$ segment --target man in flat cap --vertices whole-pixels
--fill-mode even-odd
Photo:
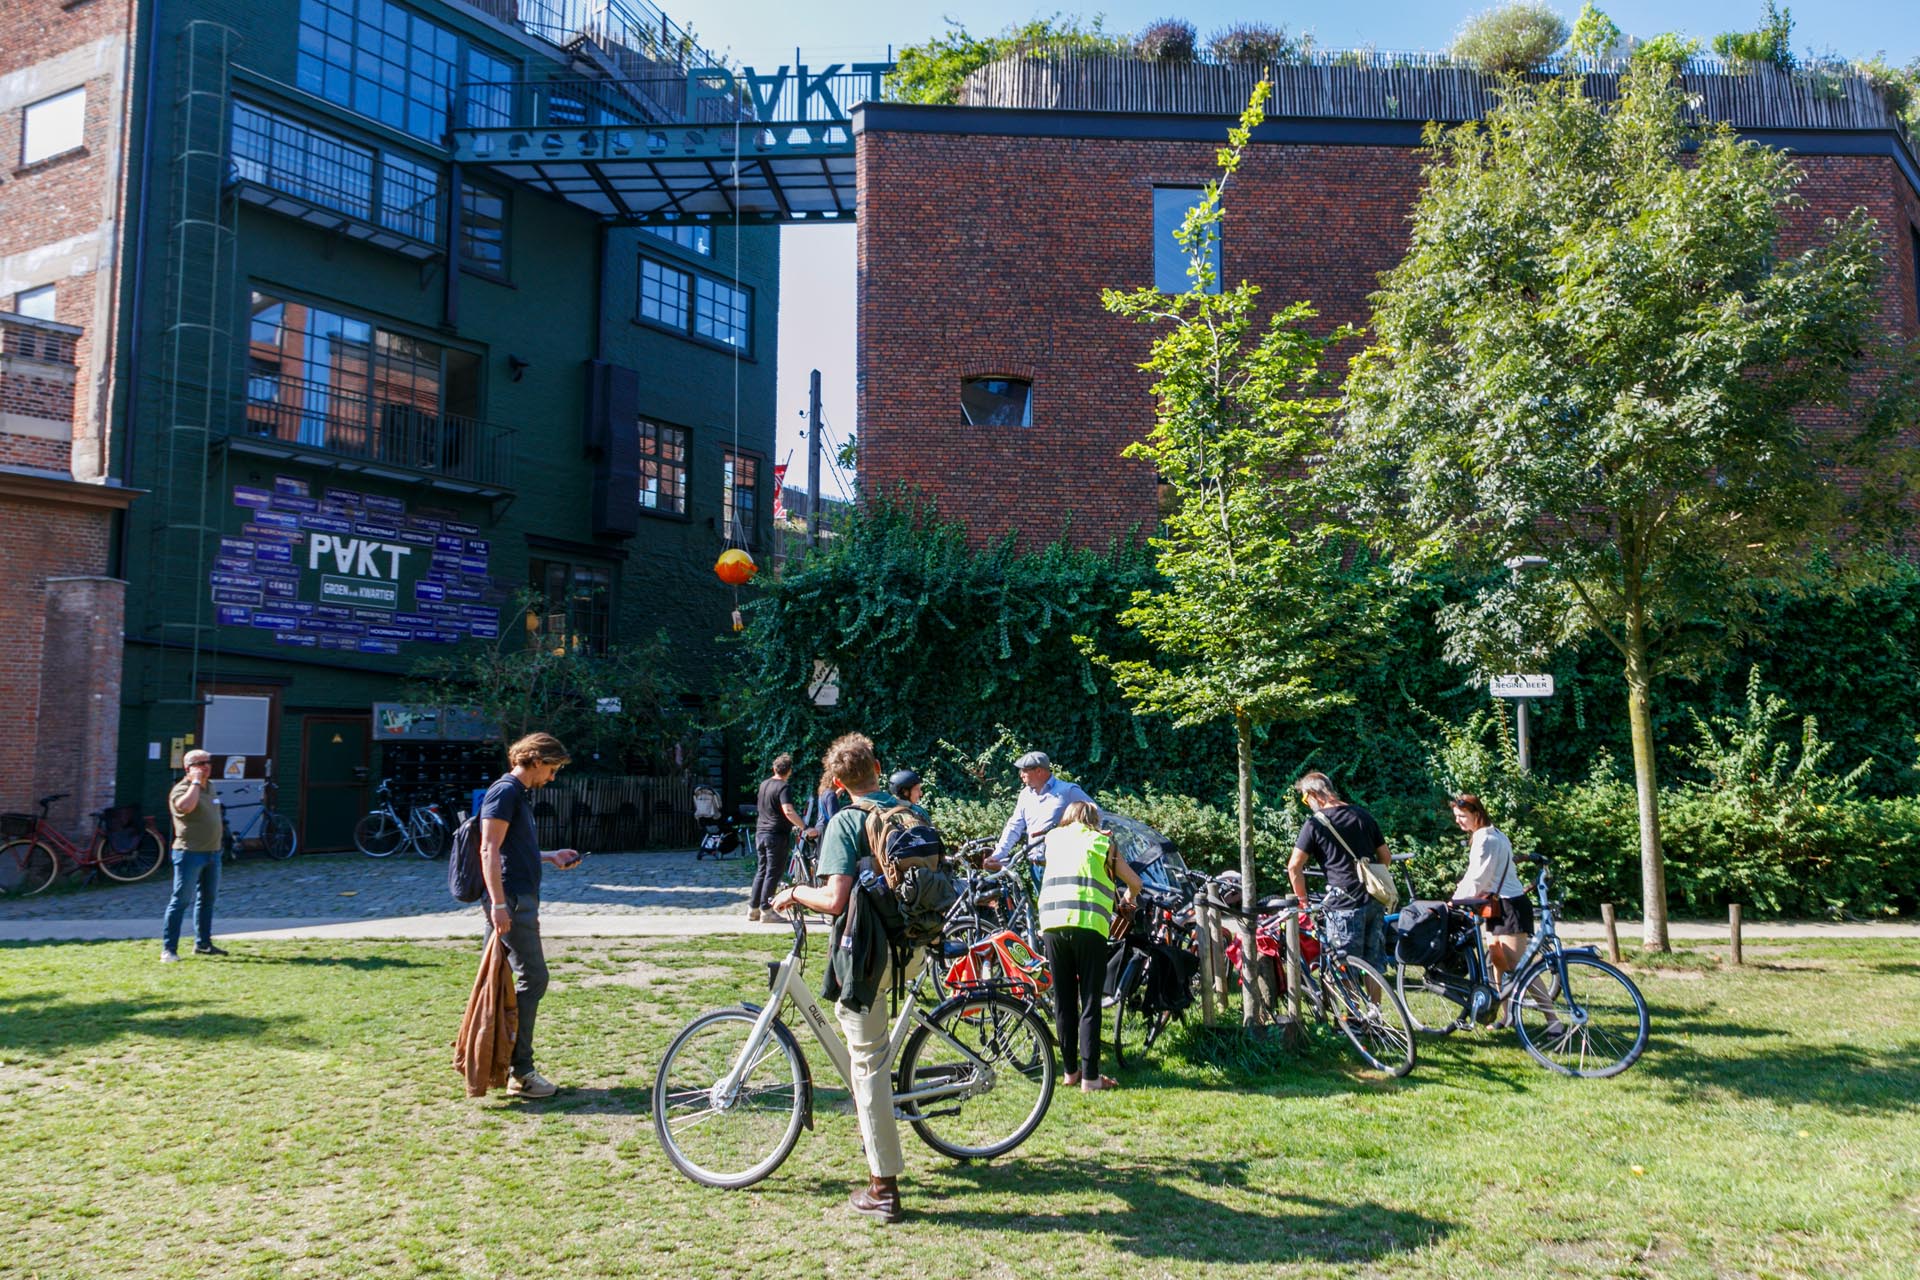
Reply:
[[[1023,783],[1014,812],[1006,824],[989,865],[1001,866],[1007,854],[1023,841],[1040,837],[1055,827],[1070,804],[1081,802],[1098,807],[1090,796],[1076,784],[1053,777],[1049,755],[1039,751],[1029,751],[1015,762]]]

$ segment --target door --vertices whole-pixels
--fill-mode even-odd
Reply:
[[[369,801],[368,778],[370,715],[308,715],[304,722],[300,806],[300,847],[304,852],[352,849],[352,833],[357,820],[367,812]]]

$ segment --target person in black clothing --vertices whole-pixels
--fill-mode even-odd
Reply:
[[[582,856],[574,849],[541,852],[533,815],[532,790],[549,784],[570,760],[566,749],[552,734],[533,733],[514,742],[507,751],[511,769],[489,787],[478,813],[481,844],[480,864],[485,885],[487,932],[482,951],[497,931],[503,935],[509,964],[514,973],[519,1020],[507,1093],[511,1096],[542,1099],[556,1093],[556,1086],[534,1069],[532,1040],[538,1005],[549,983],[538,920],[541,875],[544,862],[563,870],[578,867]]]
[[[818,835],[818,829],[808,827],[793,804],[791,792],[792,755],[783,752],[772,761],[770,776],[761,783],[757,792],[755,840],[757,867],[750,893],[749,920],[785,923],[784,918],[773,911],[770,905],[791,847],[792,828],[803,828],[803,835],[810,840]]]
[[[1309,771],[1294,784],[1310,813],[1303,823],[1287,868],[1292,888],[1303,909],[1309,904],[1304,872],[1311,857],[1324,868],[1327,890],[1324,902],[1325,937],[1320,941],[1331,949],[1355,956],[1381,970],[1385,964],[1385,919],[1383,906],[1371,897],[1355,863],[1362,856],[1390,866],[1390,852],[1377,822],[1365,809],[1342,800],[1325,774]]]

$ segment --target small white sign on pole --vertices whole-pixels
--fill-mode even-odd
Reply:
[[[1490,691],[1494,697],[1519,699],[1550,698],[1555,694],[1554,677],[1550,674],[1512,674],[1492,677]]]

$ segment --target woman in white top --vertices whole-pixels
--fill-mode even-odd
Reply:
[[[1529,945],[1534,926],[1532,905],[1516,872],[1510,839],[1492,825],[1482,801],[1472,793],[1453,796],[1451,803],[1455,824],[1470,834],[1469,864],[1455,891],[1455,900],[1496,898],[1500,901],[1496,914],[1484,924],[1490,961],[1502,984]]]

